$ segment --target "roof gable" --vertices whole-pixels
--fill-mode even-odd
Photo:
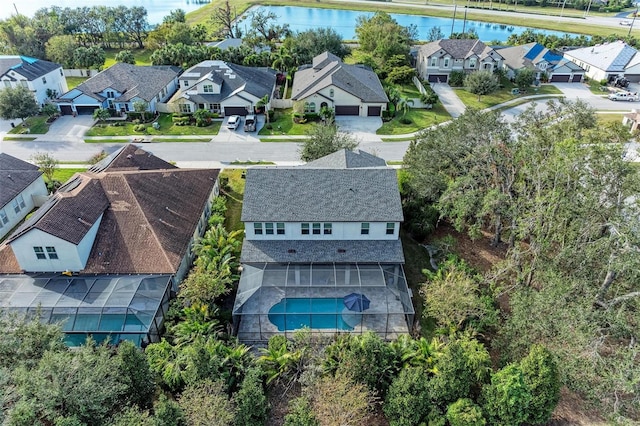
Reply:
[[[385,160],[381,158],[360,150],[350,151],[352,150],[343,149],[336,152],[310,162],[301,167],[314,168],[360,168],[383,167],[387,167]]]
[[[9,75],[10,71],[14,71],[27,80],[32,81],[49,73],[57,69],[61,68],[61,65],[51,62],[25,56],[0,56],[0,76]]]
[[[42,174],[36,166],[5,153],[0,153],[0,208],[2,208],[28,187],[32,183],[39,178]]]

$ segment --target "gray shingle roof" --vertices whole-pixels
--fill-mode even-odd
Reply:
[[[0,77],[8,73],[10,70],[14,70],[26,78],[31,81],[43,76],[56,69],[61,68],[60,64],[25,56],[0,56]]]
[[[4,153],[0,153],[0,209],[2,208],[12,200],[32,183],[42,175],[37,166],[33,165],[29,163]]]
[[[308,163],[301,167],[314,168],[337,168],[341,169],[346,168],[362,168],[383,167],[387,167],[386,161],[381,158],[360,150],[350,151],[352,150],[343,149],[334,153]]]
[[[142,149],[133,144],[129,144],[118,150],[90,168],[89,171],[96,173],[103,171],[149,170],[168,169],[173,169],[178,167]]]
[[[423,56],[428,57],[442,49],[448,53],[454,59],[465,59],[473,55],[477,55],[481,60],[487,57],[494,50],[482,42],[482,41],[474,39],[441,39],[424,45],[419,48],[419,51]]]
[[[550,72],[560,67],[565,66],[575,72],[585,71],[576,64],[563,58],[560,54],[555,53],[549,49],[542,46],[535,42],[522,45],[502,48],[497,51],[504,59],[504,64],[513,70],[518,70],[524,68],[535,69],[536,64],[540,62],[545,61],[551,65],[546,70]],[[537,49],[539,52],[533,58],[527,57],[532,49]]]
[[[303,99],[326,87],[333,85],[359,98],[364,102],[388,102],[387,96],[376,74],[368,68],[362,65],[353,65],[345,64],[336,56],[324,51],[324,53],[315,57],[312,65],[299,69],[295,76],[292,89],[292,100],[299,100]]]
[[[395,169],[381,168],[335,169],[298,167],[300,168],[251,168],[247,170],[245,191],[242,214],[242,220],[246,222],[261,221],[272,221],[295,222],[303,221],[370,222],[395,222],[403,220],[402,210]]]
[[[170,66],[138,66],[125,63],[117,63],[87,80],[75,88],[95,98],[101,99],[95,95],[101,92],[108,88],[112,88],[123,94],[115,101],[121,101],[125,102],[137,97],[149,102],[155,97],[174,79],[180,74],[181,68]],[[66,97],[62,94],[61,98]]]
[[[244,239],[240,261],[244,263],[404,263],[402,245],[400,240],[379,240],[371,241],[367,240],[357,241],[351,240],[347,241],[325,240],[318,241],[302,240],[252,240]]]

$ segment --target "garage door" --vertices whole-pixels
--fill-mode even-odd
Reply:
[[[630,82],[631,82],[635,83],[640,82],[640,75],[636,74],[625,74],[625,78]]]
[[[98,106],[76,106],[76,110],[79,115],[92,115],[95,110],[98,109]]]
[[[551,83],[555,82],[558,83],[569,82],[570,80],[570,76],[568,75],[555,75],[555,74],[551,77],[550,81]]]
[[[367,115],[370,116],[378,116],[378,118],[381,114],[381,106],[369,106]]]
[[[236,115],[246,116],[248,113],[247,109],[244,107],[237,107],[225,106],[224,108],[224,112],[225,116]]]
[[[72,115],[73,113],[72,107],[69,105],[62,105],[60,106],[61,114],[64,115]]]
[[[356,106],[336,106],[335,109],[335,114],[338,115],[359,115],[359,106],[355,105]]]
[[[578,83],[582,81],[583,77],[583,75],[581,74],[574,74],[572,80],[572,82],[578,82]]]
[[[447,83],[448,81],[448,75],[445,74],[443,75],[430,74],[428,77],[428,82],[433,83],[439,83],[437,82],[443,83]]]

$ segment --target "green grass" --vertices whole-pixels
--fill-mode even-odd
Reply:
[[[403,115],[400,113],[390,121],[385,123],[375,132],[380,135],[398,135],[412,133],[424,129],[451,119],[450,115],[447,113],[442,104],[438,103],[431,109],[412,109],[407,112],[405,117],[411,120],[411,124],[403,124],[399,122]]]
[[[85,144],[86,143],[127,143],[131,142],[131,138],[123,139],[118,138],[114,138],[112,139],[107,139],[109,140],[101,139],[84,139]]]
[[[412,83],[408,84],[406,84],[398,86],[397,86],[401,95],[402,96],[408,98],[414,98],[419,99],[421,94],[420,93],[416,86]]]
[[[269,143],[270,142],[291,142],[298,143],[303,142],[308,139],[306,138],[301,138],[303,137],[297,138],[286,138],[271,137],[267,138],[261,138],[260,141],[263,142]]]
[[[387,165],[403,165],[403,161],[386,161]]]
[[[597,120],[601,125],[605,125],[611,123],[622,123],[622,120],[625,114],[621,113],[598,113],[597,116]]]
[[[211,138],[180,138],[160,137],[156,137],[152,138],[153,143],[154,142],[209,142]]]
[[[86,168],[56,168],[53,175],[54,180],[57,180],[64,183],[76,173],[86,171]]]
[[[227,190],[222,189],[221,194],[227,196],[227,210],[225,216],[225,226],[229,231],[238,230],[244,230],[244,226],[241,220],[241,215],[243,198],[245,183],[245,179],[241,176],[245,173],[245,169],[226,169],[221,172],[220,177],[227,177],[229,189]]]
[[[136,61],[136,65],[151,65],[150,57],[153,52],[152,50],[142,49],[130,49],[134,56]],[[105,63],[103,67],[105,69],[111,66],[116,63],[115,57],[122,49],[105,49],[106,58]]]
[[[555,94],[562,94],[562,92],[553,85],[541,85],[536,92],[533,87],[524,94],[514,95],[510,92],[515,86],[507,80],[502,81],[505,87],[491,94],[481,96],[480,102],[478,100],[478,96],[469,92],[463,88],[454,88],[455,92],[463,103],[468,107],[472,107],[480,110],[525,96]]]
[[[229,164],[234,165],[275,165],[275,163],[274,162],[266,161],[234,161]]]
[[[37,139],[37,137],[33,137],[11,136],[4,136],[3,139],[5,141],[32,141],[36,139]]]
[[[48,116],[41,115],[26,118],[24,125],[21,123],[7,133],[14,134],[25,134],[27,127],[29,130],[29,134],[44,134],[48,132],[49,126],[46,122]],[[18,122],[18,120],[15,121]]]
[[[608,92],[608,90],[602,90],[601,88],[603,87],[598,80],[589,79],[587,83],[591,92],[597,95],[606,95]]]
[[[80,84],[88,79],[87,77],[66,77],[66,80],[69,91],[70,90],[76,87]]]
[[[160,114],[158,121],[161,127],[157,130],[152,127],[150,122],[146,124],[147,128],[145,133],[133,131],[134,124],[128,122],[123,126],[112,126],[108,124],[103,127],[99,124],[91,128],[84,136],[131,136],[144,137],[148,135],[213,135],[217,134],[223,121],[213,121],[212,124],[206,127],[186,126],[176,126],[172,123],[171,114]]]
[[[299,124],[293,123],[292,116],[293,110],[291,108],[282,110],[281,109],[275,110],[274,120],[270,122],[272,129],[267,129],[267,125],[263,126],[258,133],[258,135],[266,136],[269,135],[305,135],[310,127],[313,123]]]
[[[547,100],[552,99],[559,99],[559,97],[555,96],[546,96],[542,97],[533,99],[521,99],[515,102],[511,103],[510,104],[501,106],[495,109],[494,111],[503,111],[520,105],[529,103],[533,102],[538,103],[545,103]]]

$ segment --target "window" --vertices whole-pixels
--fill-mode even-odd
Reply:
[[[4,83],[5,87],[11,87],[11,85],[10,81],[5,80]]]
[[[313,234],[315,235],[319,235],[321,232],[321,224],[319,223],[313,223]]]
[[[23,87],[27,88],[28,87],[27,80],[21,80],[20,82],[22,86]]]
[[[160,95],[159,93],[156,97],[156,101],[159,102],[160,102],[160,98],[161,100]]]
[[[47,83],[46,78],[47,77],[42,77],[42,83],[45,84]]]
[[[7,224],[9,221],[8,217],[4,209],[0,210],[0,222],[3,224]]]
[[[285,227],[284,223],[276,223],[276,233],[279,235],[284,235],[285,233]]]
[[[330,97],[334,97],[334,89],[330,89],[329,95]]]
[[[470,58],[469,63],[469,68],[475,68],[476,66],[476,60],[477,62],[476,58]]]
[[[437,66],[438,62],[438,58],[437,57],[433,57],[431,58],[431,62],[430,66],[434,67]]]
[[[273,235],[274,233],[274,228],[273,223],[265,223],[265,234],[269,235]]]
[[[386,234],[389,235],[393,235],[395,232],[395,223],[387,223],[386,226]]]
[[[220,104],[218,103],[213,103],[209,104],[209,109],[214,112],[219,112],[221,108]]]
[[[304,235],[309,235],[310,231],[309,227],[309,223],[302,223],[301,226],[301,234]]]
[[[305,103],[304,106],[304,112],[307,113],[315,113],[316,109],[316,104],[313,102],[309,102],[311,103]]]
[[[33,247],[34,251],[36,255],[37,259],[41,260],[46,259],[46,256],[42,247],[41,246],[39,247]]]
[[[361,235],[368,235],[369,233],[369,223],[362,223],[361,226]]]
[[[446,68],[450,67],[449,66],[450,59],[448,58],[444,58],[444,62],[443,66]]]
[[[15,213],[19,213],[21,209],[16,198],[12,202],[12,206],[15,212]]]
[[[106,92],[107,98],[111,99],[115,98],[115,93],[112,91],[108,91]]]
[[[47,254],[51,260],[57,260],[58,258],[58,256],[55,247],[47,246],[46,249]]]
[[[183,81],[183,86],[185,87],[189,87],[189,82],[186,80]]]
[[[181,113],[191,113],[191,105],[189,104],[179,104],[179,108]]]
[[[331,235],[332,233],[332,223],[324,223],[324,234],[327,235]]]
[[[64,74],[62,68],[60,68],[59,73],[60,71],[60,76],[64,76]]]
[[[19,204],[21,208],[21,209],[26,208],[26,205],[22,194],[19,194],[17,197],[17,201]]]
[[[254,234],[257,235],[261,235],[263,234],[262,223],[254,223]]]
[[[209,84],[205,84],[203,87],[204,94],[205,93],[213,93],[213,85]]]

